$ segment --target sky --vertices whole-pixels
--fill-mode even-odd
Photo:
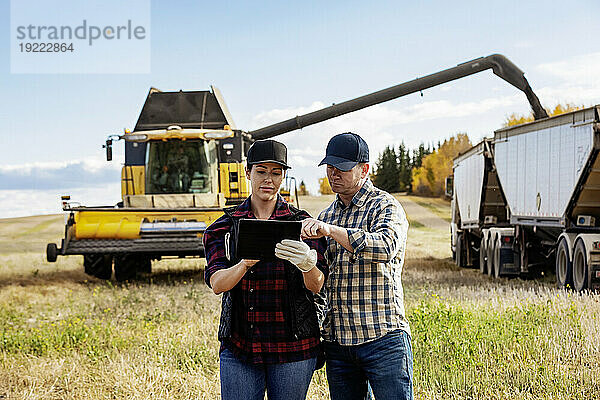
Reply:
[[[108,58],[99,51],[86,53],[82,65],[97,67],[95,72],[69,73],[68,63],[63,63],[64,71],[48,73],[17,73],[11,70],[11,51],[15,52],[10,0],[0,0],[0,55],[0,218],[60,212],[60,196],[65,194],[84,205],[111,205],[120,201],[120,169],[124,159],[122,142],[115,143],[113,161],[107,163],[102,145],[108,136],[133,128],[150,86],[166,91],[220,89],[238,128],[250,130],[423,76],[475,58],[501,52],[525,72],[526,77],[545,107],[567,102],[586,105],[600,104],[599,1],[574,0],[566,4],[553,1],[454,1],[386,2],[332,1],[328,2],[140,1],[130,11],[134,19],[147,21],[147,48],[121,49]],[[523,93],[488,71],[372,107],[276,137],[288,146],[292,175],[316,193],[319,177],[325,176],[325,167],[317,167],[330,137],[348,130],[362,135],[368,143],[372,163],[387,145],[416,147],[421,143],[437,143],[459,132],[467,132],[474,143],[499,128],[510,113],[528,114],[530,108]],[[118,19],[106,2],[86,1],[83,14],[91,24],[100,17]],[[82,9],[61,8],[60,0],[51,2],[61,10],[61,20],[81,21]],[[108,59],[133,72],[102,73]],[[50,63],[41,58],[33,59],[38,69],[45,69]],[[14,0],[26,16],[26,0]]]

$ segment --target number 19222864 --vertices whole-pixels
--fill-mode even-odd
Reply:
[[[70,52],[74,52],[73,43],[40,43],[34,42],[32,43],[19,43],[19,47],[21,52],[35,53],[47,53]]]

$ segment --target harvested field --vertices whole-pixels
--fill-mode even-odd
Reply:
[[[88,277],[83,272],[81,256],[70,256],[52,264],[45,262],[44,250],[47,242],[60,240],[63,230],[63,216],[38,216],[0,220],[0,398],[17,399],[160,398],[219,398],[217,331],[220,299],[207,288],[202,279],[203,264],[201,260],[164,260],[153,264],[154,273],[132,283],[120,284]],[[596,399],[600,390],[600,295],[581,294],[555,289],[552,276],[536,281],[493,279],[474,270],[460,269],[451,262],[446,216],[450,214],[448,204],[437,200],[398,197],[405,206],[411,223],[404,274],[405,299],[413,336],[415,385],[416,397],[422,399]],[[328,395],[324,369],[314,375],[309,394],[310,399],[327,399]],[[301,197],[301,205],[315,216],[334,196]]]

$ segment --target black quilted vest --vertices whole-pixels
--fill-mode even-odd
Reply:
[[[285,262],[285,274],[288,286],[284,299],[284,318],[288,325],[288,331],[290,335],[286,340],[296,340],[319,336],[320,333],[314,301],[313,293],[304,286],[302,272],[289,262]],[[223,293],[222,300],[222,306],[218,337],[221,340],[231,337],[232,330],[244,337],[249,337],[248,325],[244,320],[244,311],[240,299],[242,295],[239,283],[231,290]],[[231,265],[234,265],[240,261],[235,255],[235,243],[240,217],[232,216],[238,207],[230,207],[223,210],[232,221],[232,226],[230,232],[229,248],[232,256]],[[303,220],[302,211],[288,204],[291,214],[282,220]]]

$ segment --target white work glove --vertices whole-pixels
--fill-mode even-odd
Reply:
[[[295,240],[283,239],[282,241],[276,244],[275,251],[275,255],[279,258],[286,260],[290,262],[303,272],[308,272],[316,266],[317,258],[316,250],[312,249],[304,242]]]

